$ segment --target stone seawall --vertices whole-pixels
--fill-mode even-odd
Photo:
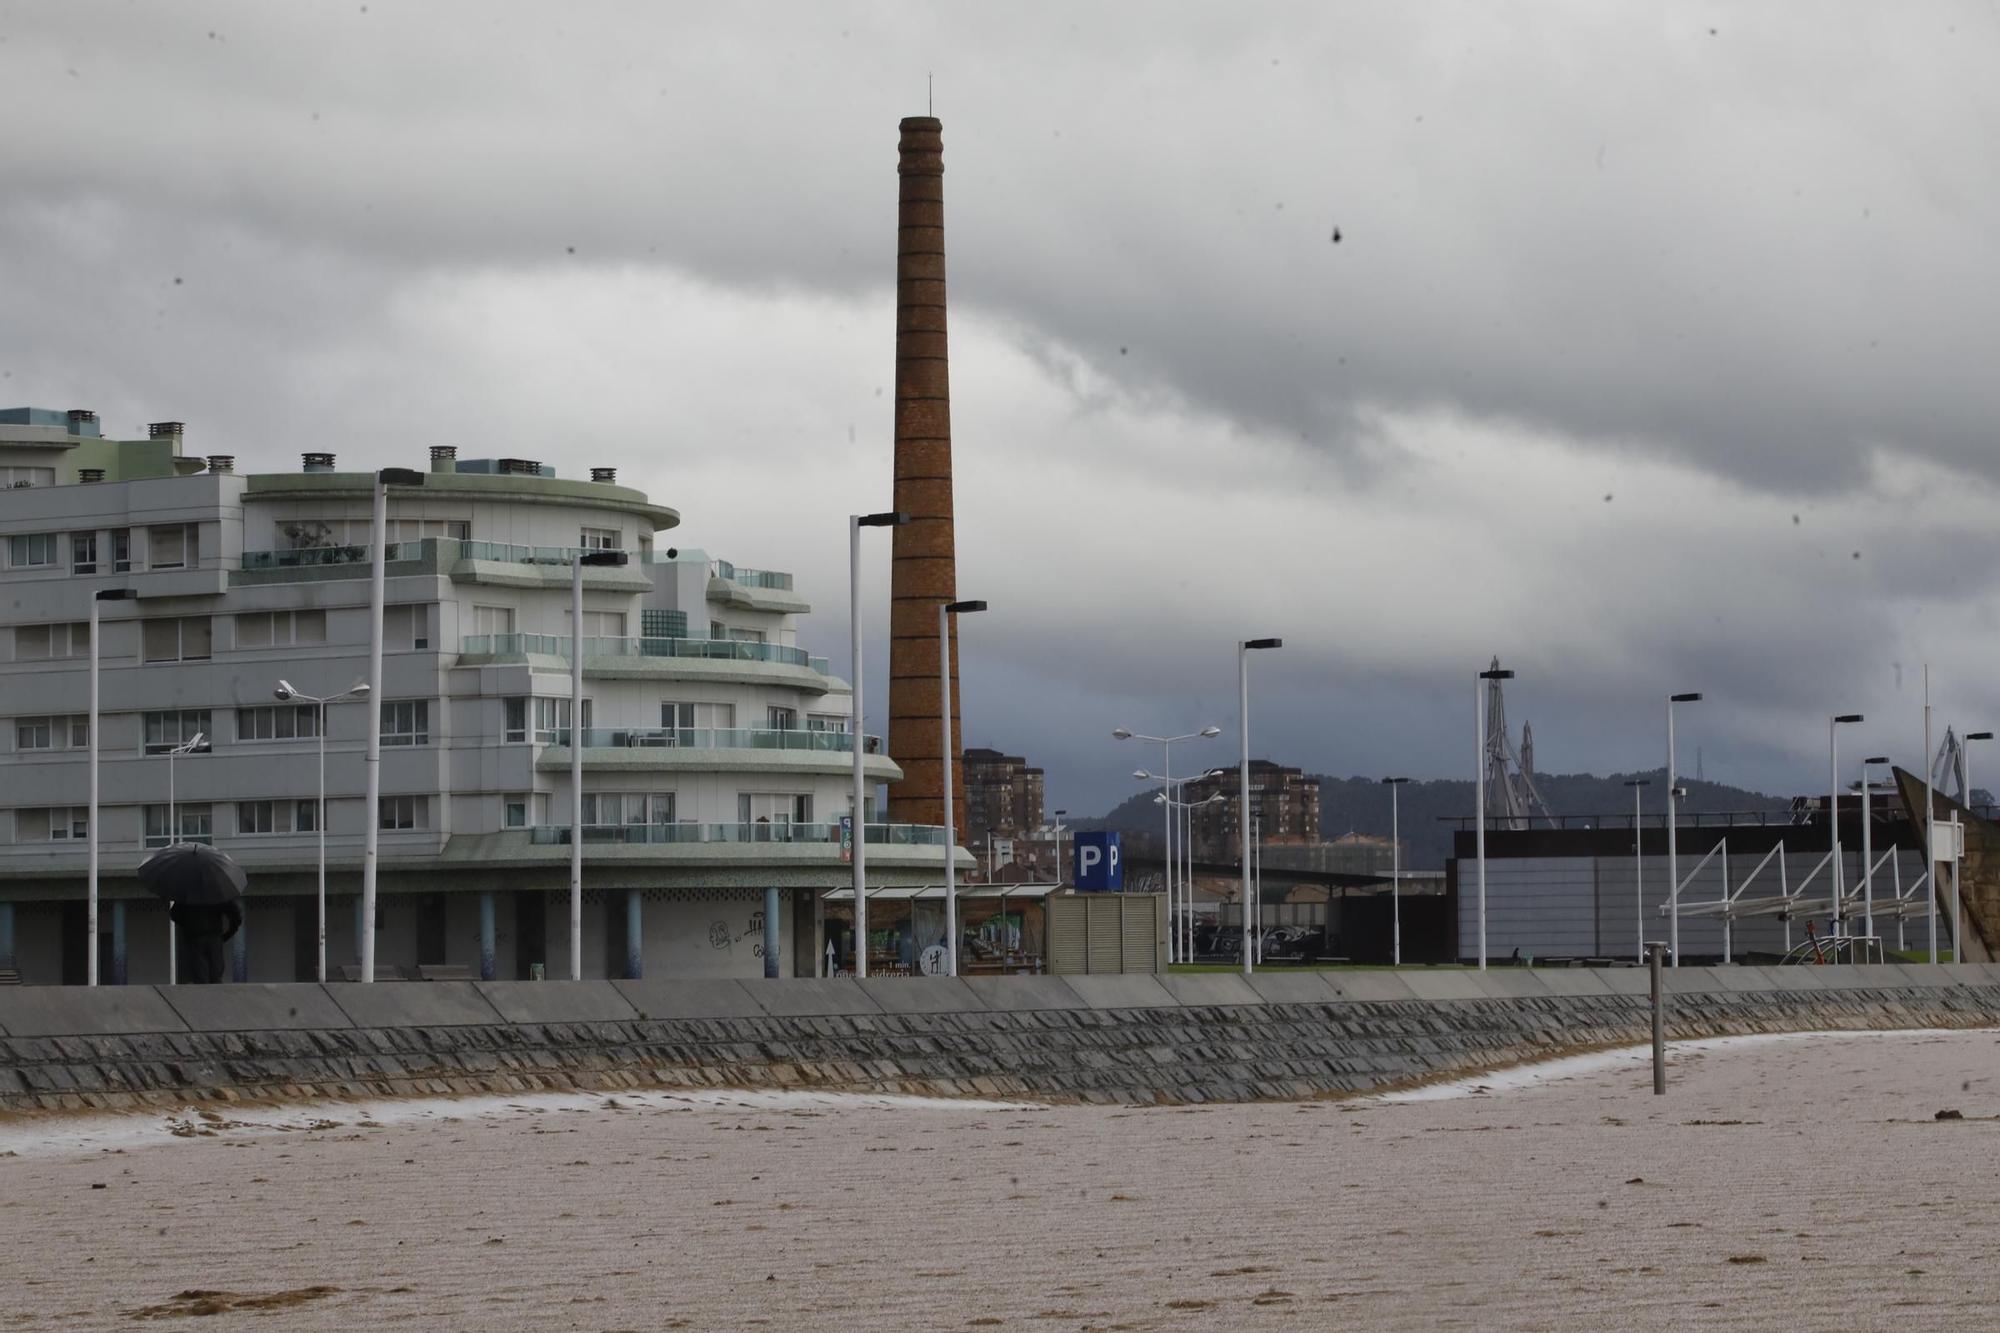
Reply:
[[[409,983],[192,987],[10,988],[0,992],[0,1112],[129,1107],[203,1100],[300,1099],[645,1087],[791,1088],[1145,1103],[1281,1098],[1353,1093],[1650,1038],[1647,978],[1641,970],[1431,971],[1222,975],[691,982]],[[1890,966],[1684,969],[1669,974],[1668,1032],[1674,1039],[1782,1031],[2000,1026],[2000,966]]]

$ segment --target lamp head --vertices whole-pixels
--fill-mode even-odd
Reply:
[[[1633,779],[1624,781],[1624,785],[1630,788],[1641,788],[1650,785],[1649,779]]]
[[[1200,730],[1199,735],[1204,738],[1213,738],[1221,734],[1220,728],[1215,726],[1208,726]]]
[[[580,564],[587,567],[623,566],[628,563],[627,553],[621,550],[612,550],[594,549],[580,552],[578,558]]]
[[[948,614],[966,614],[986,611],[988,604],[983,600],[966,600],[947,603],[944,607],[944,611]]]
[[[1990,731],[1980,731],[1967,734],[1964,739],[1968,741],[1975,740],[1986,740],[1994,738],[1994,733]]]
[[[1887,764],[1891,762],[1889,758],[1880,756],[1866,758],[1862,761],[1864,765],[1870,765]]]
[[[896,526],[904,525],[909,522],[909,515],[902,512],[887,511],[872,514],[857,516],[855,520],[858,526],[867,527]]]
[[[1111,734],[1114,739],[1124,740],[1132,737],[1133,733],[1127,728],[1121,726],[1114,729]]]
[[[1485,680],[1504,680],[1513,679],[1515,674],[1513,670],[1509,669],[1496,668],[1478,672],[1479,678]]]
[[[1241,648],[1245,650],[1254,650],[1273,649],[1282,647],[1283,643],[1282,638],[1264,638],[1242,641]]]
[[[1843,724],[1860,723],[1865,720],[1862,714],[1845,714],[1843,715],[1836,715],[1832,718],[1833,724]]]
[[[1410,779],[1406,777],[1385,777],[1380,780],[1383,785],[1401,785],[1407,783]]]
[[[95,600],[101,602],[131,600],[137,600],[137,592],[130,588],[110,588],[98,590],[94,595]]]
[[[1143,769],[1135,769],[1132,775],[1135,780],[1149,780],[1153,777],[1149,772]]]
[[[1703,700],[1703,694],[1699,692],[1690,692],[1669,695],[1669,703],[1683,703],[1698,702]]]
[[[426,474],[412,469],[392,467],[381,469],[375,474],[377,482],[383,485],[420,486],[424,484]]]
[[[281,679],[274,690],[275,697],[282,701],[289,701],[296,695],[297,691],[288,681]]]
[[[346,693],[358,697],[367,695],[371,693],[371,685],[365,681],[357,681]]]

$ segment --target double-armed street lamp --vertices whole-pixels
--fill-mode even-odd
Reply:
[[[1860,723],[1865,720],[1862,714],[1832,715],[1829,726],[1830,766],[1829,818],[1831,855],[1830,864],[1831,887],[1831,927],[1833,939],[1842,937],[1844,924],[1844,880],[1838,824],[1838,797],[1840,787],[1837,752],[1837,729],[1839,725]]]
[[[1649,779],[1628,779],[1624,785],[1632,789],[1634,798],[1633,833],[1635,892],[1635,959],[1644,962],[1645,950],[1643,907],[1643,843],[1641,827],[1642,812],[1641,803],[1642,789],[1649,785]]]
[[[313,704],[316,709],[316,733],[318,740],[318,795],[315,811],[315,827],[318,838],[317,861],[317,980],[323,983],[327,980],[326,963],[327,916],[326,911],[326,853],[327,823],[325,781],[326,732],[326,706],[330,703],[352,698],[366,698],[372,691],[367,681],[359,681],[342,692],[327,696],[313,696],[299,691],[286,680],[280,679],[274,691],[275,697],[282,701],[299,701]]]
[[[1210,739],[1220,735],[1220,728],[1213,726],[1205,727],[1196,732],[1173,736],[1158,736],[1136,733],[1123,726],[1113,729],[1112,736],[1118,740],[1135,740],[1161,744],[1163,748],[1163,776],[1158,779],[1163,785],[1162,791],[1171,797],[1172,778],[1171,747],[1174,743],[1196,739]],[[1173,916],[1176,897],[1175,851],[1177,840],[1177,821],[1173,806],[1167,805],[1163,810],[1165,817],[1165,843],[1163,848],[1164,880],[1166,887],[1170,921]],[[1170,936],[1170,962],[1173,953]]]

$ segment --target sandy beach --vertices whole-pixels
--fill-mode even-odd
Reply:
[[[773,1327],[1108,1329],[1384,1327],[1964,1327],[1994,1319],[2000,1284],[2000,1034],[1988,1031],[1723,1041],[1676,1048],[1668,1097],[1654,1098],[1643,1059],[1613,1054],[1399,1098],[1150,1110],[909,1102],[825,1096],[586,1096],[61,1118],[0,1125],[0,1327],[125,1328],[213,1315],[198,1327],[573,1329]]]

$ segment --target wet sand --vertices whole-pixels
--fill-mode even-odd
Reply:
[[[2000,1310],[2000,1033],[1983,1032],[1738,1042],[1676,1052],[1668,1097],[1655,1098],[1642,1060],[1589,1060],[1537,1080],[1429,1092],[1427,1097],[1148,1110],[896,1104],[877,1099],[559,1098],[241,1113],[97,1117],[1,1126],[0,1328],[293,1328],[612,1329],[661,1327],[1147,1329],[1378,1327],[1972,1327]]]

